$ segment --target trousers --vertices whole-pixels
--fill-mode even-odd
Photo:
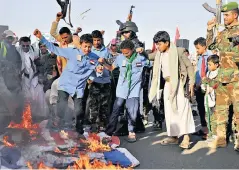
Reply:
[[[67,109],[68,103],[69,94],[68,93],[64,91],[58,90],[58,97],[57,110],[58,116],[60,120],[59,123],[60,121],[59,127],[60,125],[60,129],[62,129],[66,126],[70,126],[66,124],[69,122],[65,122],[65,114]],[[76,94],[73,98],[74,104],[74,110],[76,117],[76,129],[81,135],[83,132],[83,125],[84,115],[83,103],[83,99],[81,98],[77,98]]]
[[[128,120],[128,131],[131,132],[135,132],[136,122],[136,120],[138,112],[139,106],[139,98],[129,98],[131,99],[126,99],[127,118]],[[121,110],[123,106],[125,99],[117,97],[114,103],[113,110],[110,116],[108,126],[107,124],[106,132],[108,135],[112,135],[115,131],[117,126],[118,120],[118,118],[121,112]]]
[[[111,84],[101,84],[93,82],[94,83],[90,84],[89,91],[89,97],[88,95],[89,101],[88,99],[89,105],[90,123],[95,124],[99,122],[100,126],[106,127],[107,123],[108,123],[109,113],[109,102],[111,90]],[[99,118],[99,121],[96,120]]]
[[[232,128],[238,135],[239,131],[239,82],[232,82],[234,83],[220,84],[216,90],[216,102],[215,113],[214,111],[215,116],[217,132],[217,136],[222,139],[225,140],[226,140],[226,136],[229,114],[229,108],[231,104],[233,105],[233,109],[234,113],[233,112]]]

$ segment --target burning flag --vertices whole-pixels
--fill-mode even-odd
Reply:
[[[82,140],[80,141],[86,144],[88,144],[88,149],[93,152],[100,152],[111,151],[111,150],[110,146],[106,145],[105,145],[100,141],[100,137],[98,136],[96,135],[98,134],[90,134],[88,139],[86,140]]]

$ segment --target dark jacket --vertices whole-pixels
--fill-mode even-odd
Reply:
[[[21,80],[20,75],[21,67],[22,63],[20,55],[16,49],[17,48],[13,45],[10,45],[5,42],[2,42],[0,48],[0,75],[3,77],[5,84],[10,91],[19,91],[21,88]],[[3,55],[3,51],[5,47],[6,49],[6,56]]]

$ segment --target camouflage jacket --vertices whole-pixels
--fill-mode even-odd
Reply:
[[[237,46],[233,46],[233,45],[229,40],[228,38],[233,37],[237,35],[239,35],[239,23],[237,23],[226,27],[223,31],[219,32],[216,38],[215,42],[215,46],[214,48],[219,50],[220,58],[220,69],[218,75],[218,81],[222,83],[228,83],[232,82],[239,81],[239,70],[237,64],[238,62],[239,64],[239,47]],[[211,45],[213,42],[213,30],[208,30],[207,33],[207,46]]]

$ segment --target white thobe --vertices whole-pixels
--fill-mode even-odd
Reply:
[[[170,95],[170,91],[171,91],[169,82],[165,82],[164,91],[164,104],[165,116],[167,132],[168,136],[174,136],[179,137],[186,134],[194,133],[195,131],[195,125],[192,113],[191,106],[189,101],[184,95],[184,90],[183,86],[180,81],[177,97],[177,105],[178,107],[177,112],[173,112],[172,105],[169,99]],[[162,70],[163,78],[170,77],[170,74],[168,53],[162,53],[160,59],[161,58],[162,64],[161,69],[159,69],[160,72],[162,68]]]

